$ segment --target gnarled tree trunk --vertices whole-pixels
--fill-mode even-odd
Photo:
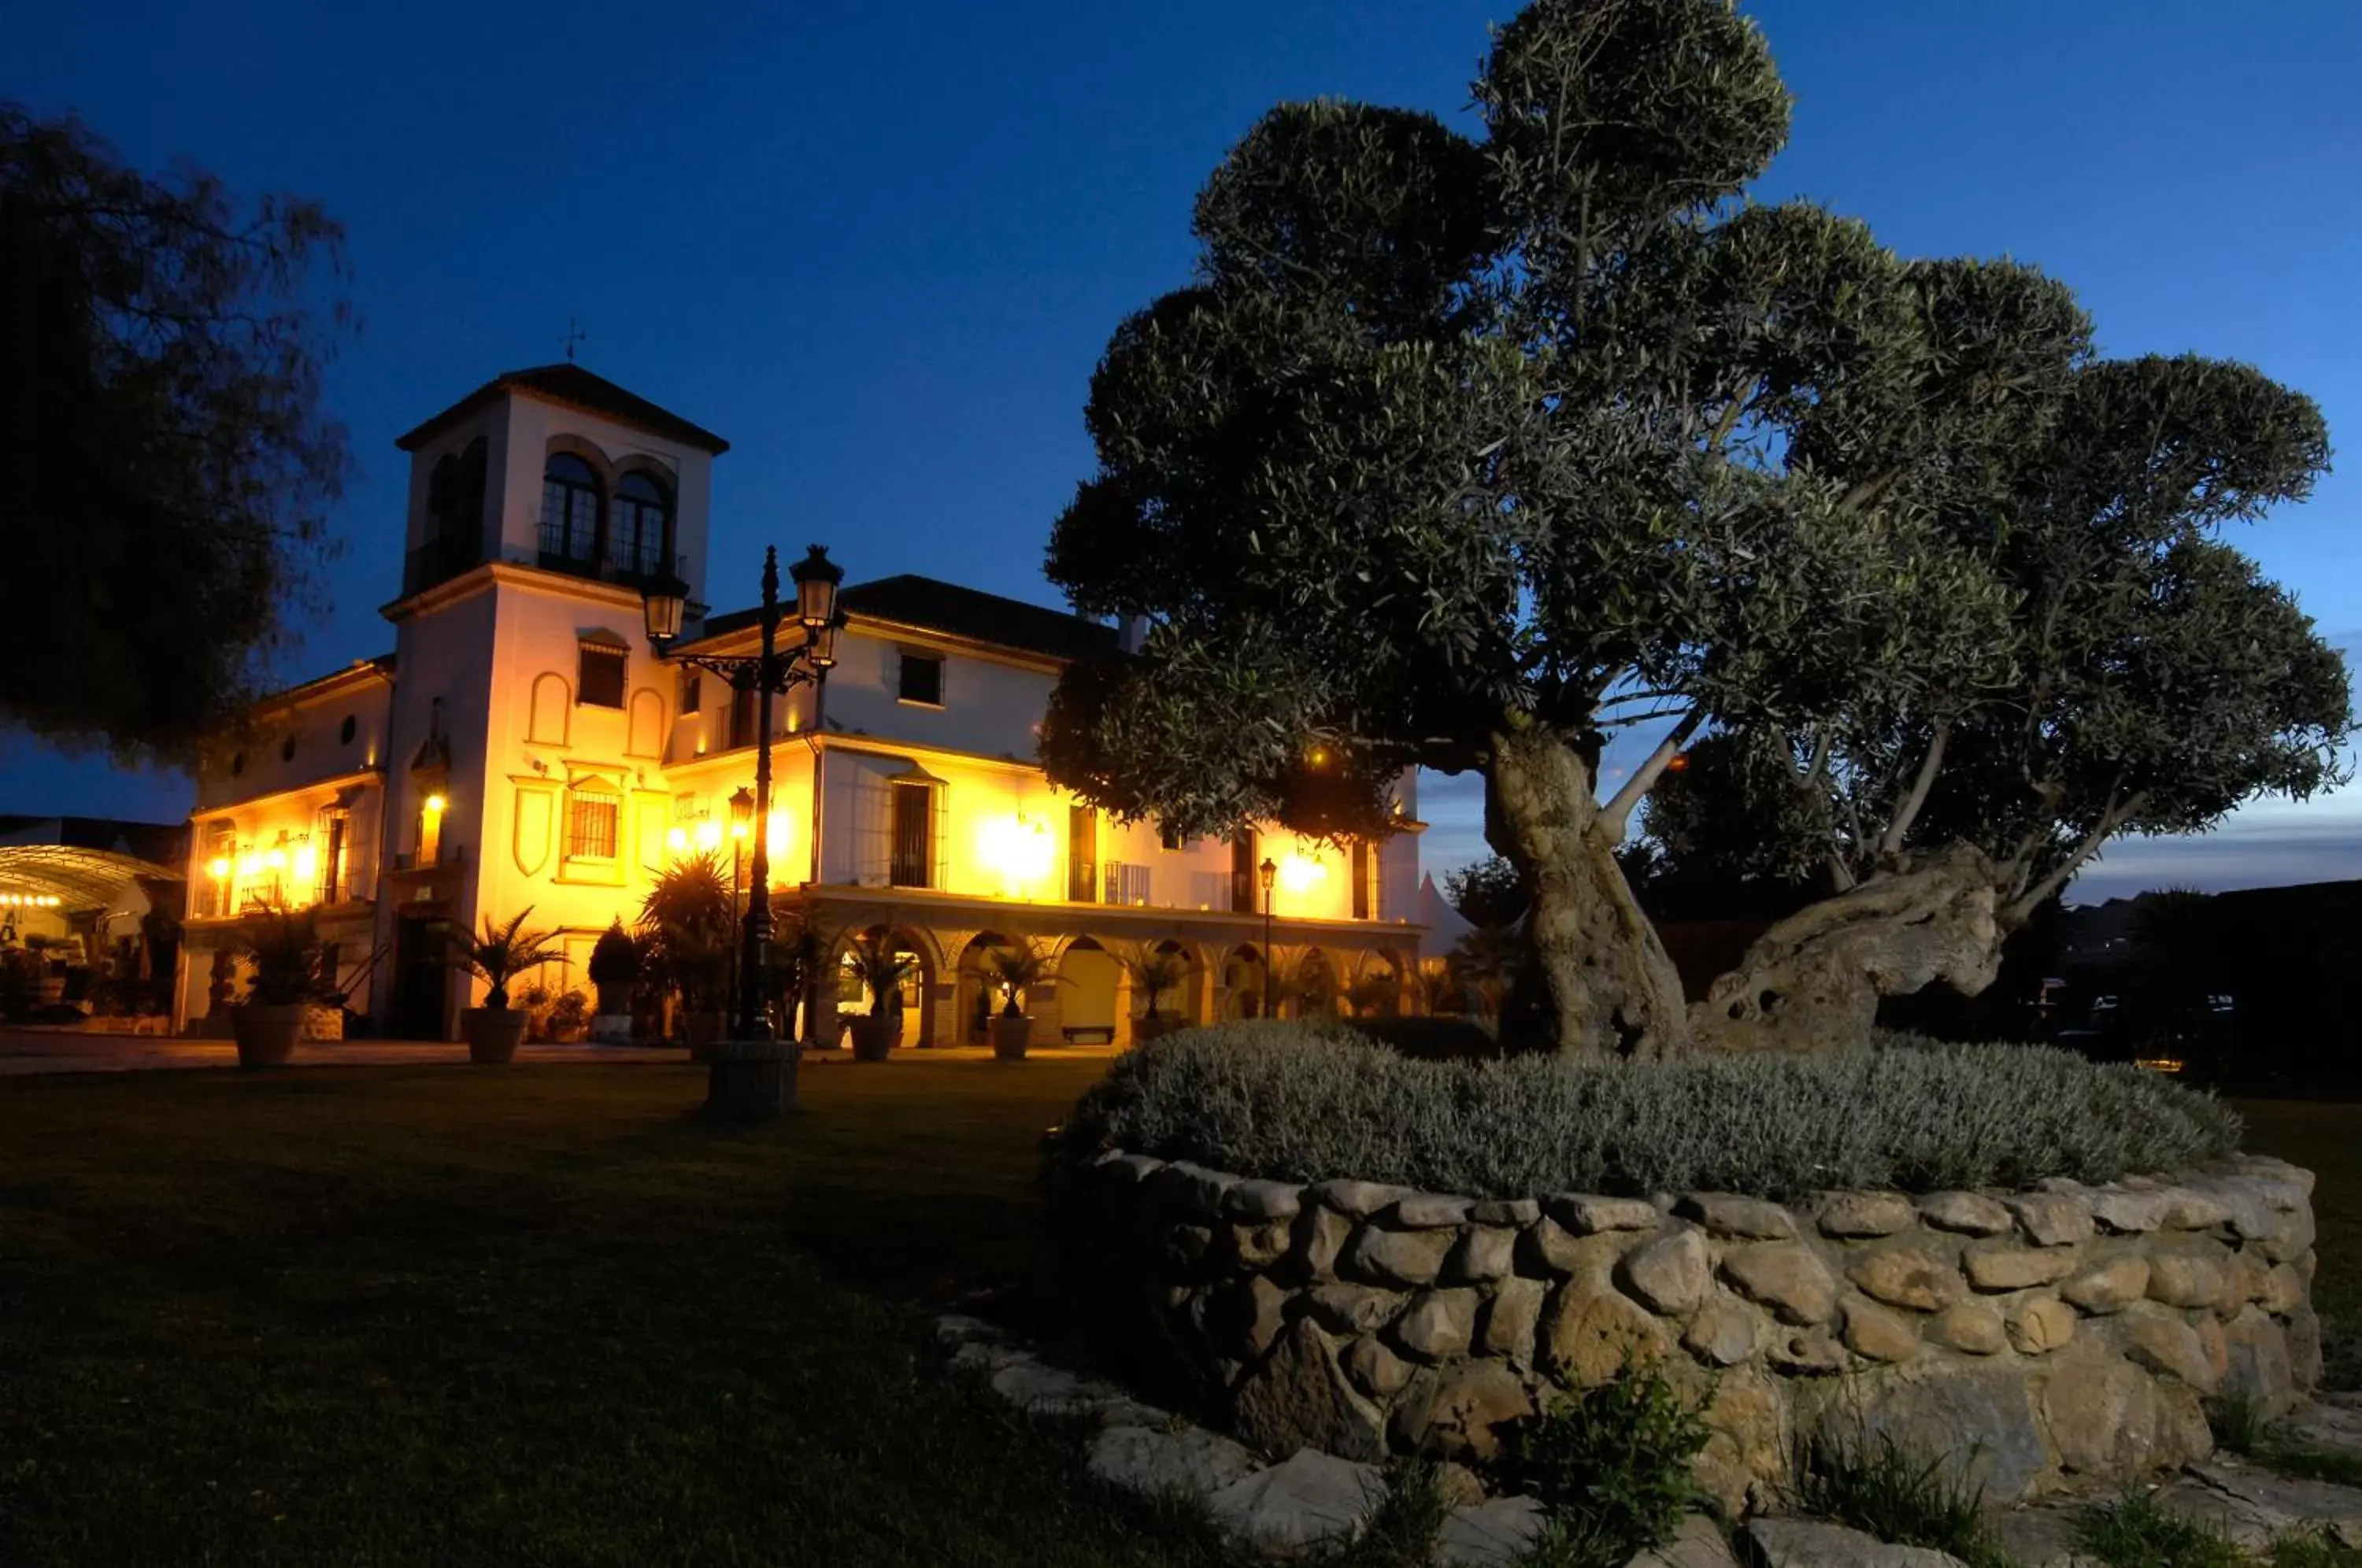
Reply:
[[[1909,994],[1939,978],[1969,996],[1982,991],[1997,975],[2004,930],[1992,862],[1973,845],[1956,845],[1900,861],[1856,886],[1774,924],[1750,946],[1736,969],[1718,977],[1689,1015],[1699,1045],[1715,1049],[1805,1053],[1842,1048],[1863,1042],[1873,1025],[1880,997]]]
[[[1536,728],[1494,736],[1487,778],[1486,826],[1492,846],[1530,877],[1533,899],[1525,921],[1529,949],[1502,1014],[1503,1039],[1513,1044],[1551,1045],[1562,1052],[1655,1056],[1686,1052],[1689,1034],[1680,977],[1650,922],[1640,911],[1600,825],[1592,764],[1562,737]]]

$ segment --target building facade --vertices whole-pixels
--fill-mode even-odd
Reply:
[[[553,990],[585,988],[590,948],[616,918],[630,926],[656,879],[679,856],[713,852],[741,869],[752,831],[767,834],[774,893],[793,890],[839,955],[852,934],[883,930],[919,961],[900,999],[904,1044],[953,1045],[980,1037],[991,947],[1027,939],[1053,955],[1057,978],[1026,998],[1036,1043],[1129,1039],[1139,1006],[1117,955],[1136,945],[1177,953],[1189,977],[1164,1008],[1197,1021],[1258,1013],[1271,996],[1291,1009],[1404,1005],[1416,971],[1418,873],[1415,778],[1400,783],[1403,832],[1343,845],[1253,830],[1229,839],[1183,840],[1150,822],[1120,824],[1054,788],[1035,757],[1049,691],[1068,662],[1117,645],[1116,628],[909,572],[841,590],[847,622],[828,681],[774,701],[773,808],[765,824],[734,824],[730,802],[754,780],[754,697],[657,655],[644,638],[641,586],[668,572],[689,584],[692,620],[676,651],[752,652],[753,613],[705,614],[710,471],[725,441],[570,363],[500,377],[400,439],[412,465],[403,580],[384,610],[395,649],[271,698],[201,769],[189,851],[191,899],[177,1012],[202,1021],[234,989],[241,923],[265,903],[315,908],[351,1009],[391,1037],[448,1038],[480,990],[442,963],[442,931],[532,910],[528,924],[559,930],[565,956],[539,979]],[[857,1011],[869,1000],[853,985],[823,988],[823,1004]],[[1277,867],[1267,912],[1258,867]],[[759,561],[726,578],[752,584]]]

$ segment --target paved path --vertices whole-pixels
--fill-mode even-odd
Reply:
[[[94,1034],[61,1031],[0,1029],[0,1077],[56,1073],[236,1067],[235,1043],[226,1040]],[[467,1064],[468,1046],[458,1043],[359,1040],[348,1042],[298,1044],[291,1066],[422,1066]],[[558,1063],[613,1065],[687,1064],[690,1055],[681,1048],[574,1044],[524,1044],[517,1051],[517,1064]],[[896,1050],[890,1061],[968,1061],[990,1059],[988,1048]],[[1033,1051],[1031,1057],[1048,1060],[1103,1059],[1116,1054],[1108,1047],[1068,1047]],[[807,1066],[850,1062],[849,1050],[807,1054]]]

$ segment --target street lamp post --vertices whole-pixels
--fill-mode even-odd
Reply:
[[[772,699],[804,684],[822,685],[833,663],[844,618],[835,602],[844,570],[829,560],[824,547],[815,545],[789,570],[795,585],[794,622],[802,633],[802,641],[783,650],[777,645],[782,614],[776,547],[767,548],[758,615],[759,652],[750,656],[670,653],[682,626],[688,585],[668,575],[650,582],[643,592],[647,637],[659,657],[719,675],[735,689],[757,692],[756,768],[752,813],[755,822],[767,823],[770,812]],[[769,1042],[775,1039],[767,1014],[768,949],[771,924],[767,835],[756,834],[748,871],[748,905],[741,923],[734,1042]],[[716,1053],[714,1091],[719,1101],[723,1059],[730,1053]]]
[[[732,892],[734,919],[744,919],[739,903],[745,846],[754,809],[754,798],[750,790],[742,785],[728,801],[731,820],[729,831],[732,842],[733,862]],[[738,990],[738,953],[734,947],[730,973],[732,997],[736,997]]]
[[[1267,856],[1258,868],[1264,904],[1264,1015],[1266,1019],[1274,1018],[1275,1010],[1275,963],[1272,946],[1273,935],[1274,893],[1277,867]]]

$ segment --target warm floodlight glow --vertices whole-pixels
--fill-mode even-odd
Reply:
[[[210,876],[217,880],[227,878],[232,868],[230,860],[225,856],[216,856],[207,863],[207,870]]]
[[[722,834],[720,825],[708,817],[698,823],[694,835],[696,844],[701,850],[712,851],[720,845]]]
[[[288,860],[287,854],[283,848],[274,846],[267,852],[265,858],[267,866],[273,870],[285,869]]]
[[[1301,894],[1327,878],[1327,867],[1319,860],[1291,851],[1281,865],[1278,877],[1281,887],[1292,894]]]
[[[300,845],[294,851],[292,863],[294,875],[299,883],[307,888],[314,883],[317,873],[317,853],[309,843]]]
[[[237,870],[242,877],[250,878],[259,875],[262,868],[262,861],[259,856],[249,853],[239,859]]]
[[[1040,880],[1048,875],[1056,853],[1045,823],[1029,820],[1022,812],[1011,817],[987,819],[978,831],[977,853],[980,862],[1012,883],[1022,884]]]
[[[682,826],[675,825],[668,829],[667,836],[668,848],[676,855],[685,853],[689,844],[688,831]]]
[[[428,794],[423,805],[427,812],[440,815],[447,807],[447,798],[440,792]]]
[[[791,837],[791,818],[784,810],[775,808],[768,814],[766,822],[765,846],[767,858],[773,861],[785,859]],[[745,824],[734,824],[734,831],[744,834]]]

